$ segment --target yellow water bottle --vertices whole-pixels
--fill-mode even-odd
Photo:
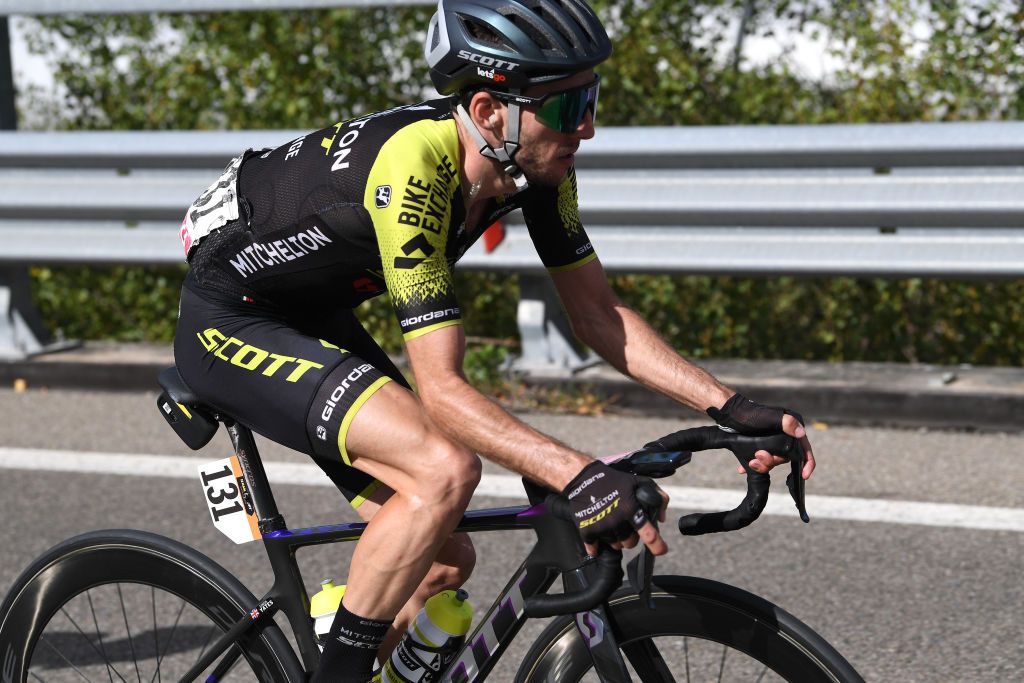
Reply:
[[[318,646],[322,651],[336,613],[340,606],[342,598],[346,590],[346,585],[335,586],[332,580],[329,579],[321,582],[322,589],[312,597],[310,603],[310,613],[314,621],[314,629]]]
[[[381,683],[432,683],[440,680],[441,674],[448,666],[463,644],[472,620],[472,609],[465,589],[443,591],[428,600],[389,659],[385,662],[380,674]]]

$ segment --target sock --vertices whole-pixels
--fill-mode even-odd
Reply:
[[[322,653],[319,665],[310,683],[366,683],[371,679],[377,652],[392,622],[373,620],[358,616],[348,611],[342,602],[335,616]]]

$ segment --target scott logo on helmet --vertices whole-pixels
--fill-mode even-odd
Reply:
[[[470,52],[466,50],[458,50],[458,56],[463,59],[486,66],[494,67],[500,69],[512,71],[521,66],[517,63],[505,60],[498,59]]]

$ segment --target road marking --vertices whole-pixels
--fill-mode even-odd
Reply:
[[[807,495],[807,508],[812,518],[881,523],[894,523],[983,530],[1024,531],[1024,509],[907,501],[884,500],[818,495]],[[153,477],[197,479],[197,467],[207,462],[208,458],[100,453],[37,449],[0,448],[0,468],[11,469]],[[719,489],[673,486],[663,486],[671,498],[670,508],[689,511],[725,510],[735,507],[743,496],[740,489]],[[333,485],[316,465],[266,461],[265,468],[273,484],[333,487]],[[476,495],[504,498],[526,499],[518,476],[484,474]],[[763,514],[794,517],[796,512],[791,500],[782,488],[774,492]]]

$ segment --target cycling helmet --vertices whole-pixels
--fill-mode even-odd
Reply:
[[[428,28],[425,50],[431,79],[439,93],[447,95],[478,87],[518,90],[534,84],[566,77],[593,67],[607,59],[612,52],[612,45],[599,19],[583,0],[441,0]]]
[[[424,47],[431,80],[440,94],[453,95],[477,88],[488,88],[518,94],[528,86],[568,77],[594,67],[608,58],[612,50],[611,43],[598,17],[583,0],[439,0],[437,10],[431,20]],[[493,148],[485,139],[462,104],[456,105],[456,112],[484,156],[498,161],[522,191],[528,183],[514,159],[519,147],[520,103],[508,102],[508,127],[501,145]]]

